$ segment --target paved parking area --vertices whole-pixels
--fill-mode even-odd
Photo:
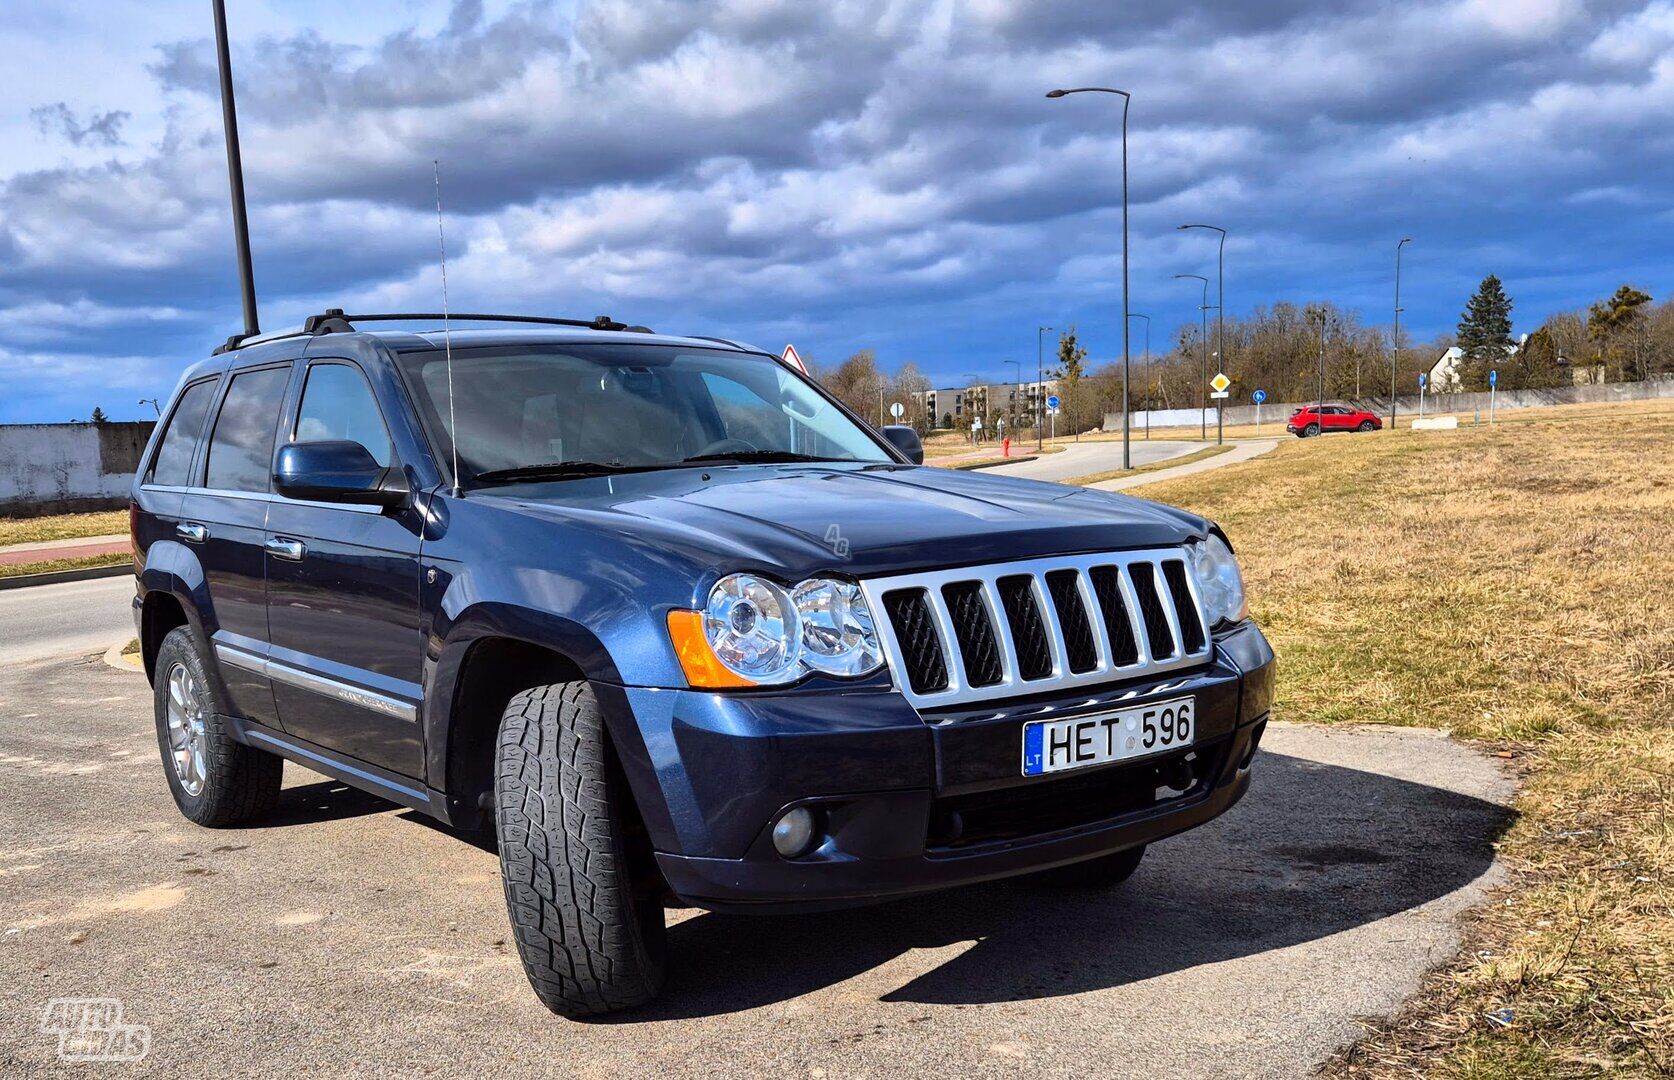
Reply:
[[[645,1012],[604,1022],[572,1023],[548,1015],[527,989],[510,942],[493,853],[411,814],[291,765],[280,815],[256,828],[208,832],[176,814],[162,781],[144,682],[91,660],[37,660],[0,667],[0,1076],[57,1071],[56,1038],[38,1031],[43,1007],[54,996],[118,997],[128,1022],[150,1027],[151,1055],[138,1071],[199,1075],[340,1075],[769,1076],[1080,1075],[1198,1078],[1302,1075],[1358,1031],[1356,1017],[1387,1012],[1457,946],[1456,919],[1497,878],[1490,842],[1508,820],[1509,781],[1496,764],[1429,732],[1273,726],[1251,795],[1221,821],[1155,847],[1129,885],[1109,893],[1055,893],[1012,882],[837,914],[751,918],[672,912],[672,978],[664,999]]]

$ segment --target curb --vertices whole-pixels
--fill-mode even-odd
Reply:
[[[103,662],[108,666],[117,670],[129,673],[143,673],[143,662],[139,653],[124,655],[122,650],[126,647],[127,642],[119,642],[108,649],[103,655]]]
[[[133,565],[130,560],[106,566],[87,567],[41,573],[0,577],[0,591],[40,585],[45,585],[133,574]]]

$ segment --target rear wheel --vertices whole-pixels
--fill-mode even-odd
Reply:
[[[1361,432],[1369,432],[1375,429],[1376,425],[1372,420],[1367,420],[1360,423],[1357,430]]]
[[[662,986],[667,961],[661,882],[620,767],[609,744],[594,695],[585,681],[542,686],[516,694],[503,713],[497,746],[495,816],[505,896],[525,972],[541,1002],[558,1015],[580,1018],[639,1006],[654,998]]]
[[[1304,438],[1318,436],[1321,430],[1320,426],[1317,422],[1306,424],[1302,434]]]
[[[1091,889],[1114,887],[1128,880],[1137,870],[1147,849],[1143,845],[1110,855],[1043,871],[1028,877],[1029,881],[1052,887]]]
[[[283,758],[235,741],[224,719],[225,714],[195,636],[188,627],[178,627],[165,636],[155,660],[154,708],[159,745],[171,793],[182,814],[200,826],[221,827],[241,824],[270,811],[278,799],[283,777]]]

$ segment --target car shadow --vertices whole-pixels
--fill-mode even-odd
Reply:
[[[323,780],[282,788],[273,811],[247,824],[248,828],[259,829],[318,824],[324,822],[372,815],[400,808],[397,804],[336,780]]]
[[[1512,821],[1512,810],[1488,801],[1392,777],[1265,752],[1244,801],[1216,822],[1152,847],[1136,875],[1118,889],[1065,891],[1013,880],[826,914],[739,916],[705,913],[670,926],[670,981],[660,999],[645,1008],[599,1022],[626,1023],[716,1015],[787,1001],[848,979],[909,952],[974,941],[963,953],[885,996],[890,1001],[948,1004],[1011,1002],[1098,990],[1325,937],[1425,903],[1460,888],[1486,871],[1493,859],[1493,843]]]

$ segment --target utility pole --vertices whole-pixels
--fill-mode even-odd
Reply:
[[[1201,319],[1201,364],[1200,387],[1200,441],[1206,441],[1206,417],[1208,405],[1208,377],[1207,372],[1208,360],[1207,312],[1209,308],[1207,301],[1207,277],[1196,274],[1174,274],[1175,279],[1187,278],[1199,280],[1202,284],[1202,296],[1199,307]]]
[[[1044,448],[1043,436],[1044,418],[1043,414],[1044,398],[1043,333],[1056,328],[1049,326],[1038,326],[1037,331],[1037,384],[1035,390],[1035,414],[1037,434],[1037,452]]]
[[[1400,299],[1401,261],[1402,250],[1407,243],[1411,242],[1411,238],[1404,238],[1398,243],[1396,254],[1394,322],[1392,340],[1390,430],[1395,431],[1397,407],[1396,402],[1399,361],[1400,333],[1400,317],[1403,310]]]

